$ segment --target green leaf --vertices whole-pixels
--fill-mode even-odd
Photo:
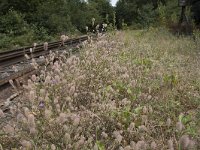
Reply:
[[[128,94],[132,94],[132,92],[130,88],[128,88],[127,91]]]
[[[135,109],[135,113],[138,114],[141,112],[142,108],[143,107],[138,107]]]
[[[105,148],[104,144],[99,141],[96,142],[96,143],[98,147],[99,150],[105,150]]]
[[[182,120],[184,116],[185,115],[181,114],[179,116],[179,121],[182,122]]]

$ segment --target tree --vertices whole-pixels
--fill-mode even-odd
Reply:
[[[140,0],[119,0],[116,5],[116,7],[117,23],[118,27],[121,28],[122,22],[126,23],[129,26],[135,24],[139,24],[144,27],[144,26],[148,26],[151,22],[154,22],[154,17],[156,16],[155,11],[152,11],[153,9],[152,1]]]
[[[44,2],[39,6],[38,6],[36,14],[34,16],[34,20],[37,22],[35,24],[40,27],[43,27],[47,29],[49,34],[62,33],[69,31],[71,31],[73,28],[71,20],[70,6],[69,1],[57,0],[48,0]]]
[[[110,0],[88,0],[88,4],[90,8],[92,8],[96,10],[98,15],[97,20],[99,22],[107,22],[107,16],[110,23],[111,22],[112,22],[113,13],[113,9],[111,5]]]

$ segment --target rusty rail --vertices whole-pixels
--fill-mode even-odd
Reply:
[[[43,44],[38,45],[35,47],[31,46],[23,48],[12,50],[10,51],[0,52],[0,71],[3,72],[4,72],[4,68],[8,67],[27,60],[25,57],[25,53],[26,54],[30,56],[30,54],[32,58],[35,58],[49,54],[49,51],[52,51],[59,48],[64,48],[64,46],[74,46],[84,41],[88,40],[88,36],[86,35],[87,36],[82,36],[78,38],[74,38],[66,40],[63,45],[62,41],[59,41],[48,43],[48,50],[45,50]],[[9,80],[12,80],[20,78],[27,74],[35,70],[33,67],[29,67],[31,68],[27,68],[19,72],[14,73],[11,75],[7,77],[0,79],[0,86],[1,86],[9,82]],[[30,50],[32,47],[33,51],[31,53]]]
[[[77,44],[84,41],[88,39],[88,36],[82,36],[78,38],[69,39],[64,42],[64,45],[62,45],[62,41],[60,41],[52,42],[48,43],[48,50],[44,50],[44,48],[43,44],[38,45],[35,47],[31,46],[22,48],[9,51],[1,52],[0,53],[0,69],[5,67],[10,66],[25,60],[25,54],[30,55],[32,55],[34,58],[39,57],[39,56],[48,54],[50,50],[51,50],[62,47],[65,45],[69,46],[72,45]],[[31,47],[33,49],[32,54],[30,51]]]

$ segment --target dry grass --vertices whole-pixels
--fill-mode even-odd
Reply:
[[[78,149],[111,150],[111,149],[130,150],[164,149],[195,150],[200,149],[200,112],[200,49],[200,40],[197,34],[196,42],[188,38],[178,38],[171,35],[164,30],[151,29],[148,31],[128,31],[111,33],[106,36],[100,38],[97,43],[84,43],[79,58],[75,56],[66,59],[65,53],[61,54],[58,60],[54,65],[52,61],[56,54],[51,54],[47,60],[50,65],[48,70],[42,70],[39,77],[33,76],[25,88],[24,96],[22,98],[23,104],[19,103],[17,107],[13,109],[13,113],[16,117],[16,121],[8,123],[0,133],[1,146],[5,149],[55,149],[64,150]]]

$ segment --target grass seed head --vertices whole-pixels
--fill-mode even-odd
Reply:
[[[136,150],[146,150],[147,148],[147,146],[145,142],[143,141],[138,141],[136,145]]]
[[[170,140],[168,140],[168,148],[171,150],[175,149],[174,148],[173,142],[170,138]]]
[[[176,123],[176,127],[177,131],[181,132],[184,128],[184,126],[181,121],[180,121]]]
[[[51,150],[56,150],[56,147],[53,143],[51,146]]]
[[[2,110],[1,108],[0,110],[0,118],[6,117],[5,116],[5,115],[3,111]]]
[[[189,139],[188,135],[185,135],[181,136],[181,137],[179,141],[180,147],[185,150],[186,149],[187,149],[190,143],[190,139]]]
[[[33,114],[29,114],[28,117],[28,125],[30,129],[33,128],[37,127],[36,126],[35,122],[35,118]]]

